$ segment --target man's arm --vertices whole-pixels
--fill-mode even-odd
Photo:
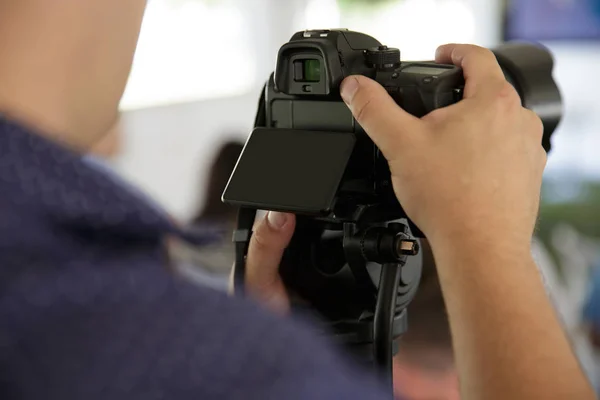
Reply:
[[[59,0],[55,1],[39,0],[0,0],[0,113],[8,115],[80,151],[85,151],[98,141],[112,125],[117,115],[118,106],[128,78],[140,28],[146,0]]]
[[[456,105],[435,111],[422,119],[415,118],[402,111],[378,84],[364,77],[348,78],[342,88],[342,95],[354,114],[388,159],[397,196],[408,214],[430,239],[449,315],[463,399],[594,399],[594,394],[579,365],[545,292],[540,275],[531,255],[531,240],[537,216],[541,184],[546,155],[541,145],[543,127],[538,117],[522,107],[515,89],[507,83],[493,53],[475,46],[450,45],[439,48],[437,61],[462,66],[466,80],[464,99]]]
[[[328,343],[305,326],[259,310],[252,304],[174,279],[156,265],[130,264],[138,260],[149,260],[146,254],[129,253],[123,260],[90,267],[82,260],[71,267],[56,268],[45,264],[33,269],[30,264],[24,273],[38,277],[32,280],[22,277],[7,282],[10,292],[0,300],[0,313],[3,323],[0,329],[0,399],[92,400],[107,399],[171,399],[178,400],[219,399],[262,400],[267,399],[310,400],[348,399],[352,400],[387,399],[386,394],[375,377],[356,369]],[[64,282],[78,282],[79,288],[65,287]],[[36,292],[26,290],[18,282],[26,282]]]
[[[466,80],[464,99],[456,105],[438,110],[421,119],[404,112],[378,83],[361,76],[347,78],[342,85],[342,96],[357,119],[388,159],[396,194],[407,213],[426,235],[432,246],[449,315],[463,399],[505,400],[536,399],[591,399],[595,396],[574,355],[544,289],[540,275],[531,255],[531,241],[536,220],[546,154],[541,145],[543,129],[541,122],[534,113],[523,108],[515,89],[507,82],[493,54],[489,50],[467,45],[450,45],[439,49],[437,62],[457,64],[463,68]],[[287,309],[287,297],[277,271],[280,254],[290,238],[294,223],[293,217],[270,213],[271,220],[265,219],[257,225],[249,253],[247,279],[250,294],[267,303],[282,305],[274,308],[279,311]]]
[[[460,372],[462,392],[469,398],[499,399],[503,398],[520,399],[592,399],[594,396],[571,349],[567,339],[548,300],[539,272],[530,254],[506,251],[501,245],[468,248],[449,240],[438,243],[434,251],[449,313],[457,364]]]

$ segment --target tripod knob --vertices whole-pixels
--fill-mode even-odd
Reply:
[[[379,69],[395,68],[401,65],[401,54],[399,49],[395,48],[390,48],[387,46],[378,46],[380,47],[373,48],[366,51],[365,56],[366,62],[370,65]]]
[[[413,239],[407,239],[400,236],[396,238],[396,253],[399,255],[413,256],[417,255],[420,249],[419,245],[417,241]]]
[[[359,231],[348,244],[356,245],[360,246],[360,253],[365,261],[371,262],[384,263],[399,263],[404,264],[406,260],[406,256],[413,256],[418,254],[419,250],[419,242],[408,235],[408,229],[405,224],[396,223],[392,223],[385,227],[371,227],[363,231]]]
[[[409,227],[405,224],[397,222],[392,222],[387,225],[387,227],[391,229],[395,232],[399,233],[403,233],[407,234],[409,233],[408,228]]]
[[[409,236],[409,231],[407,225],[402,223],[395,222],[387,224],[389,229],[396,233],[394,247],[395,252],[399,258],[402,256],[412,256],[417,255],[420,249],[418,241],[413,239]]]

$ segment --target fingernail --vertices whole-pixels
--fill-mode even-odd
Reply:
[[[359,87],[359,81],[354,77],[350,77],[345,79],[342,83],[341,88],[341,96],[345,103],[350,104],[352,101]]]
[[[270,211],[267,217],[269,225],[273,228],[277,230],[281,229],[286,223],[288,218],[286,214],[280,212],[276,212]]]
[[[444,47],[443,46],[439,46],[436,50],[435,56],[435,60],[439,60],[442,56],[444,51]]]

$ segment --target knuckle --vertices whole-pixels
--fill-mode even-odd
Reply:
[[[421,118],[422,122],[424,123],[421,128],[423,130],[432,132],[443,127],[450,122],[468,123],[465,111],[465,101],[463,101],[453,105],[436,109]]]
[[[455,51],[458,55],[460,55],[464,57],[479,57],[485,54],[485,49],[477,45],[471,44],[461,44],[456,46]]]
[[[464,64],[469,64],[472,66],[482,65],[486,65],[492,63],[497,63],[496,58],[492,51],[486,48],[474,45],[465,45],[460,51],[462,54]]]
[[[360,122],[366,120],[371,115],[374,103],[375,103],[373,95],[367,91],[357,94],[357,98],[353,110],[356,120]]]
[[[529,112],[531,116],[532,132],[534,133],[537,140],[540,141],[542,140],[544,133],[544,127],[543,122],[539,116],[535,113],[531,111],[529,111]]]
[[[496,62],[496,58],[494,54],[490,49],[479,46],[477,46],[473,45],[474,53],[476,53],[478,57],[479,57],[488,61],[492,62]]]
[[[545,149],[541,146],[539,146],[539,151],[538,149],[539,154],[540,166],[541,164],[542,168],[545,168],[546,165],[548,160],[548,155]]]
[[[544,127],[543,122],[539,116],[534,112],[528,109],[522,108],[523,112],[525,115],[525,128],[529,137],[534,141],[536,145],[540,145],[543,138],[544,132]]]
[[[273,242],[265,232],[266,227],[262,224],[259,230],[258,228],[252,235],[251,243],[251,247],[252,251],[257,252],[265,252],[271,250],[273,246]]]
[[[423,117],[422,119],[424,123],[434,128],[442,124],[446,121],[448,113],[448,107],[440,108],[434,110]]]
[[[517,104],[521,107],[521,100],[519,95],[515,88],[508,81],[504,80],[499,87],[499,97],[503,99],[511,104]]]
[[[504,81],[498,83],[495,92],[494,100],[493,101],[498,108],[502,110],[509,109],[513,109],[515,110],[522,107],[521,99],[518,93],[514,87],[508,82],[504,80]]]

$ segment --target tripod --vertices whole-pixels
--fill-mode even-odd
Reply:
[[[325,319],[331,334],[361,358],[374,365],[377,371],[392,389],[392,370],[395,340],[407,330],[407,307],[415,293],[421,276],[421,263],[407,264],[407,258],[419,253],[419,243],[409,235],[408,227],[404,224],[395,222],[380,226],[361,227],[358,222],[344,222],[341,226],[341,246],[325,245],[327,253],[316,251],[302,244],[291,250],[288,259],[295,261],[287,263],[293,274],[287,273],[289,283],[294,284],[303,281],[307,286],[298,285],[302,297],[306,298]],[[236,246],[236,262],[234,272],[234,287],[236,294],[244,294],[245,262],[256,211],[242,208],[239,213],[238,226],[234,234]],[[298,255],[306,256],[306,253],[316,254],[329,261],[343,257],[345,263],[331,262],[335,265],[325,272],[306,261],[295,262]],[[373,284],[373,279],[367,266],[374,263],[380,267],[374,274],[379,276],[378,284]],[[306,237],[305,232],[299,232],[300,237]]]

